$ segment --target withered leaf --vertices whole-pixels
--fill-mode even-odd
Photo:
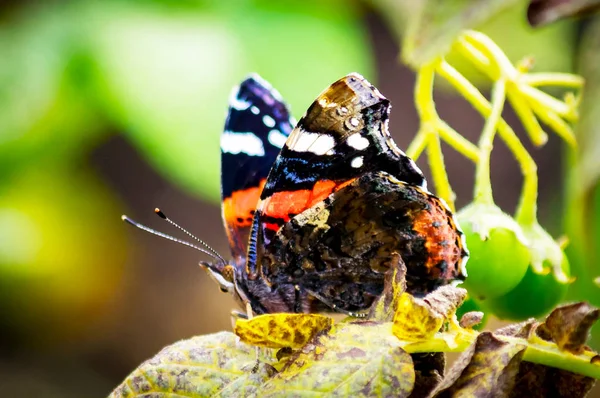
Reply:
[[[289,362],[281,372],[266,382],[257,393],[257,396],[305,395],[350,396],[384,396],[407,397],[412,390],[415,378],[411,356],[400,347],[400,343],[391,333],[390,324],[381,324],[368,322],[347,323],[343,322],[335,326],[330,333],[318,335],[315,339],[293,355]]]
[[[425,353],[411,354],[415,371],[415,386],[409,398],[416,398],[427,397],[442,380],[443,378],[446,362],[445,353],[440,352],[436,353]]]
[[[135,370],[111,393],[110,397],[137,397],[141,396],[166,397],[178,396],[195,397],[215,396],[220,394],[226,396],[246,396],[255,392],[258,386],[274,374],[274,368],[263,362],[257,366],[256,348],[239,341],[238,337],[228,331],[214,334],[196,337],[178,342],[161,350],[157,355],[143,363]],[[263,356],[261,360],[271,359]]]
[[[495,331],[494,334],[497,335],[507,336],[528,339],[530,338],[535,329],[539,324],[534,318],[515,324],[509,325]]]
[[[430,305],[431,309],[446,318],[454,314],[467,297],[467,290],[449,285],[446,285],[438,288],[425,296],[424,301]]]
[[[561,350],[565,350],[574,354],[582,354],[591,328],[600,316],[600,310],[591,306],[586,303],[576,303],[558,307],[549,314],[544,324],[539,327],[539,332],[544,338],[543,333],[548,334]]]
[[[514,388],[508,396],[512,398],[539,398],[554,397],[559,398],[563,397],[567,398],[584,397],[593,386],[595,382],[595,379],[563,370],[523,361],[520,365],[519,371],[516,377],[516,382]]]
[[[394,253],[392,256],[393,263],[387,272],[384,281],[384,289],[381,295],[375,301],[371,307],[369,312],[368,319],[381,322],[389,322],[393,319],[401,294],[405,292],[406,288],[406,283],[405,276],[407,271],[406,266],[402,259],[398,253]]]
[[[527,12],[528,21],[533,26],[542,26],[565,18],[589,14],[596,12],[600,9],[600,1],[596,0],[531,0]]]
[[[484,317],[484,313],[480,311],[472,311],[465,313],[461,318],[459,322],[459,326],[463,328],[472,328],[477,325],[481,323]]]
[[[466,396],[471,397],[505,397],[512,390],[526,346],[525,344],[514,344],[500,340],[489,332],[482,332],[475,342],[455,362],[442,382],[434,391],[431,396],[438,397]]]
[[[282,348],[286,347],[299,348],[303,346],[318,333],[329,330],[333,324],[333,319],[327,316],[316,314],[303,314],[280,313],[260,315],[248,320],[237,319],[234,332],[238,335],[243,342],[258,346],[272,348]]]

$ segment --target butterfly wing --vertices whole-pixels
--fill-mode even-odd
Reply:
[[[254,217],[248,254],[247,272],[254,278],[260,272],[257,267],[263,249],[268,246],[271,238],[283,224],[367,172],[376,171],[385,171],[400,180],[425,188],[426,182],[421,171],[394,143],[388,131],[388,122],[390,103],[379,91],[360,75],[353,73],[335,82],[318,97],[292,132],[274,163],[261,194],[260,201]]]
[[[235,262],[239,263],[246,255],[249,234],[255,209],[268,174],[276,158],[295,124],[286,105],[278,92],[257,75],[252,75],[243,81],[232,93],[224,129],[221,139],[222,208],[226,230]]]
[[[362,176],[284,224],[272,238],[268,249],[261,258],[262,279],[245,281],[248,295],[254,298],[253,308],[266,312],[288,311],[299,312],[324,310],[323,301],[346,311],[365,311],[382,292],[385,273],[390,269],[399,254],[407,268],[407,290],[414,294],[421,295],[451,281],[465,278],[464,267],[467,253],[462,235],[449,209],[441,200],[419,187],[399,180],[384,172],[372,172]],[[314,291],[321,297],[316,301]],[[257,299],[253,292],[259,292]]]

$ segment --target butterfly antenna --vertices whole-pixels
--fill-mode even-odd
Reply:
[[[173,226],[177,228],[184,233],[201,244],[217,258],[218,258],[224,263],[226,263],[225,259],[214,249],[209,245],[205,242],[197,237],[181,226],[173,221],[164,214],[159,208],[155,208],[155,212],[158,216],[166,221]]]
[[[140,229],[149,233],[177,243],[194,249],[210,256],[220,261],[224,261],[222,257],[203,248],[183,240],[179,239],[167,234],[157,231],[135,221],[125,215],[122,215],[122,220]]]

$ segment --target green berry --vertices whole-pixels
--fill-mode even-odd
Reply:
[[[517,286],[527,271],[530,261],[530,253],[527,246],[527,241],[519,225],[509,216],[493,205],[473,203],[460,211],[457,215],[458,220],[465,235],[467,247],[471,255],[466,265],[468,277],[463,285],[476,300],[487,300],[505,295]]]
[[[533,317],[538,318],[544,316],[562,301],[568,289],[569,283],[558,281],[553,273],[548,273],[544,275],[535,273],[532,267],[529,267],[524,277],[518,285],[511,291],[505,295],[497,298],[486,300],[483,305],[488,309],[498,318],[514,321],[521,321]],[[563,256],[562,270],[565,274],[569,275],[569,264],[566,256]],[[545,267],[550,264],[544,263]]]

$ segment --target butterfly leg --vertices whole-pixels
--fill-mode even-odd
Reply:
[[[308,293],[329,307],[336,312],[344,314],[352,317],[359,318],[363,318],[367,317],[368,313],[361,313],[348,311],[338,307],[336,304],[317,293],[313,291],[307,290]]]
[[[294,313],[301,313],[302,311],[302,300],[300,287],[297,285],[294,286],[295,290],[295,294],[294,309]]]

